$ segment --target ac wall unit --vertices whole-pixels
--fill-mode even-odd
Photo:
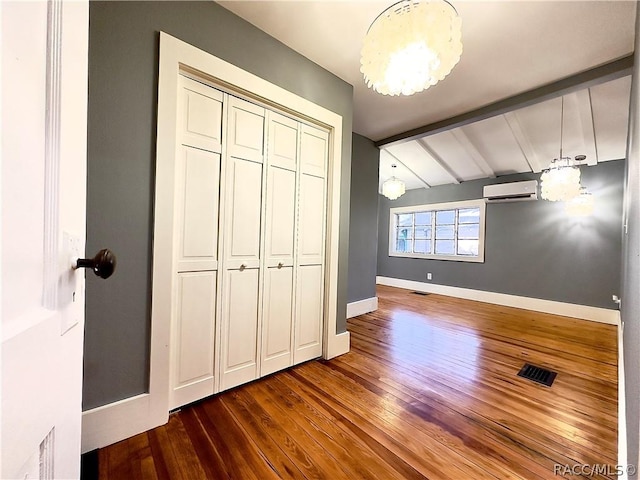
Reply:
[[[520,201],[537,200],[538,198],[537,192],[538,182],[537,180],[529,180],[531,181],[526,181],[498,184],[484,186],[483,191],[483,195],[488,203],[509,202]]]

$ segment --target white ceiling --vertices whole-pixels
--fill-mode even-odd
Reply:
[[[627,56],[633,52],[636,1],[469,1],[451,0],[462,19],[464,50],[460,62],[444,80],[427,90],[409,97],[387,97],[369,90],[363,82],[359,61],[362,39],[374,18],[395,1],[219,1],[223,6],[354,86],[354,132],[377,141],[462,114]],[[560,98],[535,105],[409,142],[388,147],[381,155],[381,181],[388,177],[392,156],[399,160],[396,175],[406,181],[409,189],[518,172],[539,171],[559,154]],[[586,154],[589,164],[624,157],[629,99],[629,77],[565,95],[565,124],[564,151],[569,155]]]

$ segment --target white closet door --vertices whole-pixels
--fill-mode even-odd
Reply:
[[[214,338],[216,282],[217,272],[207,271],[203,272],[178,273],[177,290],[177,313],[172,332],[172,351],[174,359],[171,372],[172,382],[170,405],[172,409],[212,394],[214,390]]]
[[[177,241],[174,256],[176,287],[176,301],[172,317],[170,356],[170,407],[175,408],[213,394],[215,381],[214,354],[218,273],[218,237],[220,158],[222,133],[222,108],[223,94],[211,87],[181,76],[179,86],[181,90],[178,108],[178,135],[180,146],[176,154],[175,212]]]
[[[295,337],[294,364],[296,364],[319,357],[322,353],[323,303],[323,265],[305,265],[299,267],[297,271],[297,287]]]
[[[258,302],[259,280],[259,269],[226,270],[224,281],[224,299],[222,311],[223,318],[221,336],[221,376],[220,391],[225,390],[258,378],[257,355],[257,347],[259,316]]]
[[[325,181],[328,153],[328,132],[303,124],[301,132],[300,149],[300,163],[301,167],[299,197],[297,262],[296,283],[296,312],[294,324],[294,364],[322,356],[322,346],[324,310],[323,306],[324,290],[324,270],[326,185]]]
[[[293,266],[267,268],[265,273],[263,313],[261,377],[291,366],[293,361],[292,352],[293,291]]]
[[[292,366],[292,344],[294,309],[294,263],[296,224],[296,186],[298,162],[298,123],[281,115],[269,111],[268,164],[268,171],[266,191],[265,234],[265,267],[262,330],[261,376]]]
[[[265,114],[264,109],[248,102],[229,96],[226,148],[225,214],[224,273],[222,288],[223,301],[222,306],[220,349],[220,390],[224,390],[258,378],[259,352],[259,330],[261,319],[261,244],[263,208],[263,177]]]
[[[222,135],[222,110],[223,94],[216,89],[180,75],[179,84],[181,91],[178,114],[179,118],[179,140],[182,144],[217,153],[221,153]]]

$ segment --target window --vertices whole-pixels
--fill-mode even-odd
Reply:
[[[476,262],[484,262],[484,236],[485,204],[484,200],[469,201],[395,208],[390,208],[390,256],[394,256]]]

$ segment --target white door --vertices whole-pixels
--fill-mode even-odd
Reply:
[[[84,272],[71,270],[71,257],[84,253],[86,189],[86,155],[88,16],[88,2],[53,0],[48,2],[0,2],[2,25],[2,339],[1,347],[2,405],[0,478],[79,478],[80,456],[82,370],[84,315]]]
[[[261,254],[264,169],[264,109],[248,102],[229,96],[225,169],[224,244],[224,274],[222,289],[222,298],[220,364],[220,390],[224,390],[258,378],[258,364],[259,356],[258,343],[261,320],[261,271]]]
[[[296,230],[296,213],[298,154],[298,137],[299,123],[291,119],[269,111],[268,118],[268,143],[265,230],[265,271],[262,330],[262,349],[260,375],[264,376],[292,365],[292,347],[294,292],[294,253]]]
[[[300,193],[299,208],[298,265],[296,287],[296,306],[294,358],[295,364],[319,357],[322,353],[324,305],[324,273],[326,176],[328,152],[328,133],[304,124],[302,128],[300,144]]]
[[[174,255],[177,292],[175,310],[172,317],[170,385],[170,408],[175,408],[208,396],[214,393],[214,352],[217,305],[218,263],[219,197],[223,94],[217,90],[188,78],[181,76],[179,80],[178,113],[178,137],[179,143],[175,164],[176,191],[174,200],[177,231],[177,248]]]

